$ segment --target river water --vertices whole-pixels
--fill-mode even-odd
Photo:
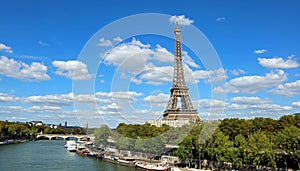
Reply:
[[[56,140],[49,141],[47,140],[42,140],[38,141],[33,141],[29,142],[10,145],[0,146],[0,171],[20,171],[18,170],[27,171],[87,171],[135,171],[136,169],[132,167],[127,167],[111,163],[98,159],[88,157],[84,157],[80,156],[73,152],[68,152],[64,147],[66,141]]]

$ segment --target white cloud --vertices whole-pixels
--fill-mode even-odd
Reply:
[[[185,63],[189,66],[196,68],[200,68],[201,67],[197,64],[195,62],[188,54],[186,51],[182,51],[182,56],[184,64]]]
[[[290,106],[283,106],[276,104],[271,104],[268,103],[264,104],[257,104],[253,105],[241,104],[232,104],[227,107],[227,110],[247,110],[251,111],[249,113],[253,115],[258,114],[263,114],[265,115],[274,114],[287,111],[291,111],[293,108]]]
[[[141,43],[141,42],[135,39],[133,39],[130,43],[124,44],[122,44],[112,49],[103,56],[102,57],[108,65],[114,65],[118,67],[118,69],[127,71],[135,74],[138,73],[144,69],[148,60],[152,57],[149,55],[153,53],[152,52],[149,48],[150,45]]]
[[[12,114],[24,112],[24,108],[20,106],[0,106],[0,113],[3,114]]]
[[[77,105],[88,105],[86,104],[94,105],[96,104],[101,106],[103,105],[107,105],[113,103],[124,101],[131,103],[137,102],[137,98],[143,95],[144,94],[136,92],[130,91],[123,91],[125,92],[119,91],[121,92],[98,92],[94,94],[78,94],[76,95],[72,93],[64,94],[59,94],[39,95],[24,97],[21,98],[12,96],[2,93],[0,93],[0,101],[5,102],[21,102],[26,104],[30,104],[36,106],[60,106],[58,107],[67,106],[72,106],[74,102]]]
[[[131,45],[136,46],[143,48],[149,48],[152,46],[149,44],[144,44],[140,41],[135,39],[134,37],[130,43]]]
[[[216,86],[213,90],[213,93],[220,94],[225,94],[225,89],[219,86],[217,88]]]
[[[108,47],[113,45],[112,41],[110,40],[108,40],[104,38],[100,38],[99,41],[98,46],[103,46]]]
[[[149,103],[152,107],[165,108],[167,107],[168,101],[170,95],[162,93],[160,93],[156,95],[150,95],[146,97],[143,99],[144,101]],[[162,111],[159,112],[162,113]]]
[[[73,94],[71,93],[67,94],[52,95],[38,96],[31,96],[22,98],[21,101],[24,103],[32,104],[37,105],[37,104],[42,105],[61,106],[67,106],[72,105],[73,101]]]
[[[49,44],[40,40],[39,42],[38,40],[38,44],[42,45],[43,46],[49,46]]]
[[[135,78],[131,78],[131,82],[132,82],[136,84],[137,84],[137,85],[142,83],[142,80]]]
[[[57,68],[55,72],[55,74],[66,77],[67,78],[75,80],[87,80],[92,78],[93,76],[92,74],[88,73],[88,69],[86,64],[80,61],[73,60],[71,61],[53,61],[52,64]]]
[[[97,98],[102,99],[109,99],[114,101],[115,102],[119,102],[123,101],[133,103],[137,101],[137,97],[139,97],[143,95],[143,93],[140,93],[132,91],[121,91],[117,92],[98,92],[95,94]]]
[[[133,38],[131,42],[121,44],[113,48],[102,57],[107,65],[113,65],[117,67],[121,72],[121,78],[131,79],[133,83],[139,84],[143,82],[147,84],[158,85],[168,82],[172,81],[173,67],[174,59],[174,55],[165,48],[157,44],[155,48],[151,50],[151,46],[149,44],[145,44]],[[208,82],[215,82],[222,81],[226,78],[226,74],[223,69],[219,69],[207,71],[203,70],[193,70],[189,67],[196,68],[200,68],[200,66],[190,57],[186,51],[183,51],[182,54],[183,58],[186,81],[188,82],[195,83],[199,82],[199,79],[204,79]],[[132,75],[138,75],[134,80]]]
[[[273,94],[277,94],[277,95],[289,97],[297,95],[300,90],[300,80],[298,80],[294,82],[289,82],[282,85],[278,85],[275,89],[270,90],[269,92]]]
[[[195,83],[193,82],[198,83],[200,79],[202,79],[206,81],[208,83],[213,82],[217,82],[225,80],[227,78],[226,73],[226,71],[222,68],[218,68],[220,69],[212,70],[197,70],[193,71],[189,69],[187,70],[188,72],[186,73],[192,73],[190,74],[186,74],[186,81],[188,82]]]
[[[259,97],[253,97],[241,96],[239,97],[234,97],[230,99],[231,102],[239,104],[255,105],[270,103],[272,101],[269,99],[262,99]]]
[[[144,79],[142,80],[147,80],[146,82],[147,84],[158,85],[168,82],[170,82],[172,81],[173,67],[169,66],[163,66],[159,67],[155,66],[156,67],[150,67],[138,78]]]
[[[50,80],[49,74],[48,76],[47,73],[47,66],[44,65],[40,63],[36,62],[31,63],[31,65],[29,65],[25,63],[18,61],[13,60],[15,59],[8,59],[7,57],[3,56],[1,56],[0,63],[0,74],[2,74],[8,77],[10,77],[22,80],[36,81],[45,80]]]
[[[94,94],[78,94],[76,95],[72,93],[64,94],[56,94],[42,95],[23,97],[16,97],[2,93],[0,95],[0,102],[6,102],[9,104],[14,103],[18,103],[18,106],[0,106],[0,114],[12,114],[17,117],[22,116],[25,121],[36,119],[45,120],[48,122],[59,119],[68,120],[68,121],[73,120],[77,121],[74,114],[74,112],[82,124],[88,122],[90,126],[98,126],[107,122],[108,118],[119,117],[123,119],[123,122],[128,119],[146,112],[146,110],[133,108],[135,107],[132,106],[138,102],[143,93],[140,93],[132,91],[121,91],[119,92],[98,92]],[[71,108],[75,106],[75,110]],[[146,113],[150,115],[152,113]]]
[[[244,97],[235,97],[231,98],[231,102],[234,102],[226,107],[226,110],[227,112],[232,111],[243,110],[241,111],[248,111],[246,112],[252,115],[272,115],[288,111],[291,111],[293,108],[290,106],[283,106],[276,104],[272,104],[270,99],[263,99],[259,97],[248,97],[242,96]],[[242,113],[245,115],[245,113],[243,112]]]
[[[62,114],[63,112],[62,108],[54,106],[33,106],[29,107],[15,106],[1,106],[0,109],[0,113],[11,114],[20,114],[24,116],[24,114],[28,113],[39,114],[37,113],[46,114],[51,113],[53,117],[54,112],[56,114]],[[24,119],[26,119],[25,117]]]
[[[287,76],[284,71],[280,70],[276,72],[267,73],[265,76],[246,76],[235,78],[229,81],[226,85],[226,90],[228,90],[228,92],[237,93],[244,93],[253,94],[261,91],[265,89],[280,85],[283,82],[287,80]]]
[[[213,82],[217,82],[222,81],[226,79],[226,74],[224,70],[220,68],[221,69],[213,70],[196,70],[194,71],[190,69],[187,65],[184,65],[185,81],[191,83],[198,83],[201,79],[208,83]],[[147,66],[147,71],[140,75],[139,78],[144,80],[148,80],[146,82],[147,84],[158,85],[169,82],[172,82],[173,73],[174,69],[173,66]]]
[[[169,63],[174,62],[174,55],[165,48],[164,48],[157,44],[155,50],[151,53],[153,53],[156,60],[163,62]]]
[[[58,106],[32,106],[28,108],[27,111],[28,112],[33,113],[37,113],[52,112],[58,112],[62,111],[62,108]]]
[[[3,51],[1,52],[13,53],[13,51],[11,47],[6,45],[2,43],[0,43],[0,52]]]
[[[253,51],[255,52],[253,53],[258,54],[262,54],[267,52],[267,50],[265,49],[258,49]]]
[[[245,74],[245,71],[241,69],[235,69],[230,71],[233,75],[237,76],[243,74]]]
[[[124,40],[120,37],[117,37],[113,39],[113,41],[118,43]]]
[[[202,109],[206,109],[221,110],[225,108],[226,102],[222,100],[214,99],[201,99],[196,101],[195,100],[195,104],[197,104],[199,109],[201,110]]]
[[[285,60],[281,57],[267,58],[258,58],[259,64],[263,66],[263,67],[275,69],[273,68],[285,68],[283,69],[292,68],[296,68],[300,66],[300,64],[294,59],[294,55],[290,55],[287,60]]]
[[[169,19],[170,22],[173,23],[177,23],[181,25],[187,25],[185,26],[191,25],[194,21],[190,19],[185,17],[184,15],[179,15],[181,16],[171,16]]]
[[[226,20],[226,18],[224,17],[219,17],[215,20],[218,22]]]
[[[16,102],[18,98],[15,97],[7,94],[3,93],[0,92],[0,102]]]
[[[295,101],[297,102],[292,102],[292,106],[295,107],[300,108],[300,101]]]

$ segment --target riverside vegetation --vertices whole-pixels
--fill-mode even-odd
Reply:
[[[96,143],[106,146],[108,143],[108,139],[113,139],[117,148],[121,150],[125,150],[157,155],[165,153],[165,144],[178,144],[179,148],[176,149],[175,153],[183,163],[193,163],[198,159],[203,160],[204,159],[221,162],[229,162],[233,164],[235,168],[262,166],[274,168],[289,168],[300,169],[300,114],[294,114],[292,115],[283,115],[280,119],[276,120],[269,118],[242,119],[234,118],[211,122],[198,122],[193,125],[188,125],[178,128],[170,127],[166,124],[161,127],[152,126],[149,124],[140,125],[136,124],[126,124],[122,123],[115,129],[111,129],[106,125],[94,131],[95,139]]]
[[[84,130],[82,128],[78,127],[68,127],[60,126],[56,128],[52,128],[48,126],[44,125],[36,126],[30,126],[30,125],[26,123],[16,122],[0,121],[0,140],[18,140],[35,139],[36,134],[42,132],[45,134],[85,134]]]

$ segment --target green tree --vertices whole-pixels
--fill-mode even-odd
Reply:
[[[250,153],[249,158],[251,160],[251,164],[256,166],[257,165],[264,165],[272,167],[276,167],[275,156],[274,149],[273,151],[274,144],[268,136],[263,132],[259,131],[250,135],[248,139],[248,147],[250,147],[246,150]]]
[[[98,129],[97,129],[94,131],[95,141],[98,145],[102,144],[104,146],[108,145],[107,144],[107,139],[112,135],[112,131],[110,129],[107,125],[104,125],[102,126]]]
[[[283,131],[277,133],[275,141],[277,147],[278,147],[283,150],[282,153],[287,154],[289,154],[289,157],[296,162],[297,162],[298,167],[300,170],[300,128],[298,128],[295,126],[286,126]]]

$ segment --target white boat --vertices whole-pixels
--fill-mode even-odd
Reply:
[[[77,149],[77,143],[74,141],[67,141],[66,145],[64,146],[66,147],[68,151],[73,152],[75,152]]]
[[[136,163],[136,168],[143,170],[152,171],[168,171],[168,167],[167,166],[163,166],[162,162],[161,164],[146,164]]]

